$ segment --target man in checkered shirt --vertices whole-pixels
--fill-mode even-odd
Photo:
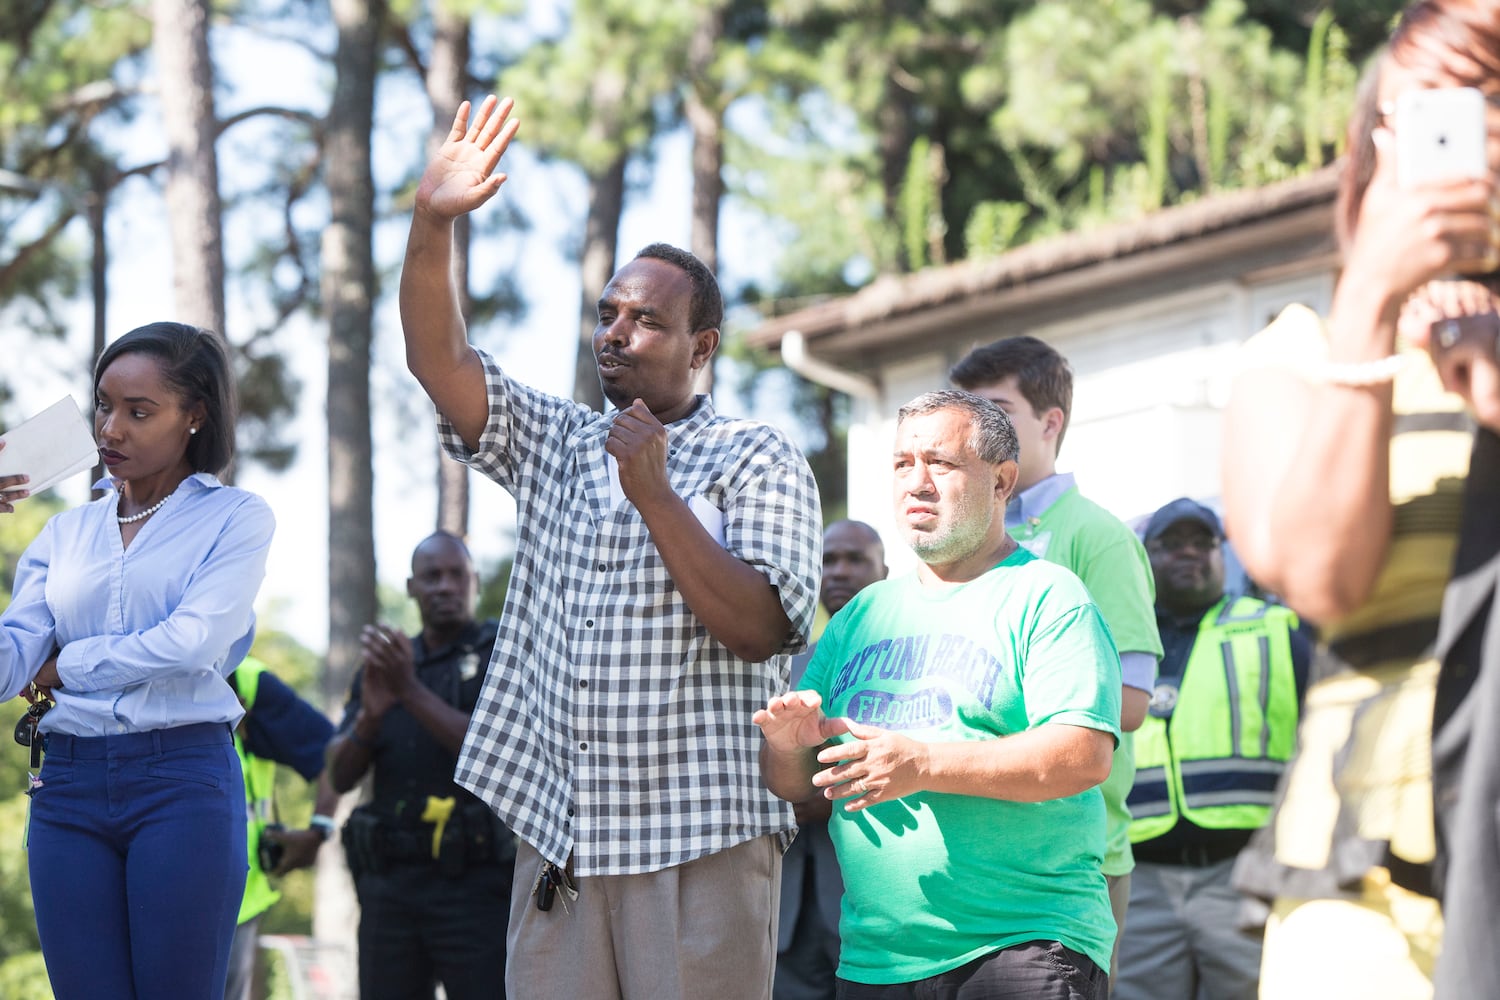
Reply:
[[[399,296],[409,366],[437,406],[445,449],[510,490],[518,504],[518,549],[493,664],[464,743],[455,777],[496,811],[521,840],[509,927],[507,990],[512,998],[769,998],[772,979],[781,854],[793,815],[760,782],[753,711],[786,688],[789,656],[806,645],[817,598],[821,545],[820,507],[809,467],[783,433],[763,424],[720,417],[693,384],[719,343],[723,306],[716,280],[695,256],[659,243],[646,248],[611,279],[600,299],[594,346],[603,393],[615,409],[604,414],[519,384],[469,343],[451,273],[453,220],[488,201],[506,178],[495,169],[516,128],[509,103],[489,97],[470,120],[467,101],[419,185]]]

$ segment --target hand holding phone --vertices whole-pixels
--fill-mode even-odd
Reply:
[[[1482,178],[1488,175],[1487,138],[1484,96],[1477,88],[1463,87],[1413,90],[1402,92],[1397,99],[1395,116],[1397,182],[1404,188],[1468,178]]]

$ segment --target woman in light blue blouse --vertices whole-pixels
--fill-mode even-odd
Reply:
[[[29,865],[39,937],[57,1000],[219,1000],[223,994],[229,949],[247,870],[244,790],[230,732],[243,710],[225,678],[248,652],[254,630],[253,601],[262,578],[275,521],[263,499],[214,478],[232,459],[235,421],[233,386],[226,355],[216,335],[178,323],[158,323],[133,330],[105,349],[94,372],[95,435],[109,474],[106,497],[54,516],[20,559],[10,605],[0,618],[0,700],[8,700],[29,686],[56,701],[38,725],[47,756],[30,790]],[[25,494],[24,483],[0,478],[0,513]]]

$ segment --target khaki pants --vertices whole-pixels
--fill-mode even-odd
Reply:
[[[1105,875],[1111,910],[1117,928],[1108,971],[1111,994],[1117,981],[1121,943],[1125,930],[1125,924],[1131,892],[1132,876],[1130,872],[1119,876]]]
[[[1229,884],[1235,861],[1232,857],[1204,867],[1138,862],[1132,876],[1129,923],[1120,939],[1120,970],[1113,993],[1117,1000],[1255,1000],[1262,955],[1260,933],[1246,933],[1237,928],[1241,897]]]
[[[646,874],[578,878],[578,900],[570,900],[559,890],[549,911],[539,911],[530,892],[542,861],[536,850],[523,843],[519,846],[511,902],[506,983],[508,996],[530,1000],[705,1000],[769,1000],[773,980],[780,884],[781,850],[777,836],[764,836],[678,866]]]

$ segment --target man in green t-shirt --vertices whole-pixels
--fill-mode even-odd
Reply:
[[[1099,1000],[1107,994],[1106,967],[1115,934],[1101,862],[1105,844],[1104,804],[1097,785],[1107,776],[1119,731],[1119,658],[1098,610],[1076,576],[1021,549],[1005,531],[1004,510],[1018,477],[1016,433],[1000,408],[968,393],[949,390],[924,394],[898,413],[894,497],[897,525],[920,560],[916,573],[866,586],[827,625],[799,690],[774,698],[753,717],[765,735],[760,760],[766,787],[794,803],[821,795],[837,804],[829,828],[845,879],[838,995],[854,1000],[966,994],[1018,1000]]]
[[[1015,336],[974,349],[950,370],[952,384],[995,402],[1011,418],[1020,442],[1020,473],[1016,491],[1006,510],[1006,527],[1014,539],[1034,555],[1069,568],[1083,580],[1109,628],[1120,655],[1122,683],[1120,728],[1125,734],[1116,751],[1109,779],[1102,786],[1108,818],[1108,844],[1104,863],[1114,919],[1123,932],[1134,864],[1129,837],[1130,815],[1126,803],[1135,775],[1133,731],[1144,721],[1162,652],[1154,610],[1155,589],[1148,558],[1136,535],[1116,517],[1080,494],[1071,473],[1057,473],[1057,456],[1070,419],[1073,387],[1071,370],[1065,358],[1047,343],[1031,336]],[[1110,974],[1113,979],[1118,968],[1118,943],[1111,953]]]

